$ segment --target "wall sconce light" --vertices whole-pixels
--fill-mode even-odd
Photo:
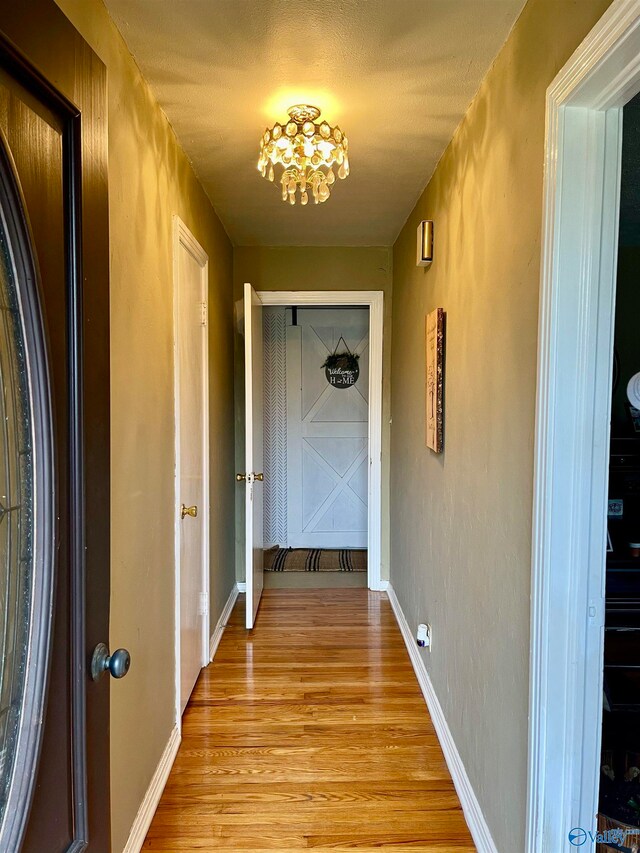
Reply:
[[[433,259],[433,221],[425,220],[419,223],[417,231],[417,257],[416,266],[429,266]]]

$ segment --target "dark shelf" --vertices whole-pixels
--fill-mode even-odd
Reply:
[[[606,566],[607,570],[621,571],[622,570],[640,570],[640,558],[637,558],[624,555],[619,555],[614,552],[612,553],[607,553],[606,562]]]

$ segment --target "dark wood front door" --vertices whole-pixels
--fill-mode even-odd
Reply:
[[[106,69],[51,0],[2,3],[0,29],[0,305],[4,336],[0,338],[0,374],[6,427],[0,441],[0,584],[3,606],[0,687],[0,849],[38,853],[89,850],[93,853],[108,853],[109,849],[109,677],[91,680],[90,665],[94,646],[109,639],[109,279],[106,134]]]

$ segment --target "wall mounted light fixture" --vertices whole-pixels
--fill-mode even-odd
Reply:
[[[426,266],[430,265],[433,259],[433,221],[425,220],[419,223],[417,231],[417,257],[416,266]]]

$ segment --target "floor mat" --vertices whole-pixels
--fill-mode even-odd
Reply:
[[[264,567],[266,571],[283,572],[367,572],[367,549],[296,549],[274,548],[265,552]]]

